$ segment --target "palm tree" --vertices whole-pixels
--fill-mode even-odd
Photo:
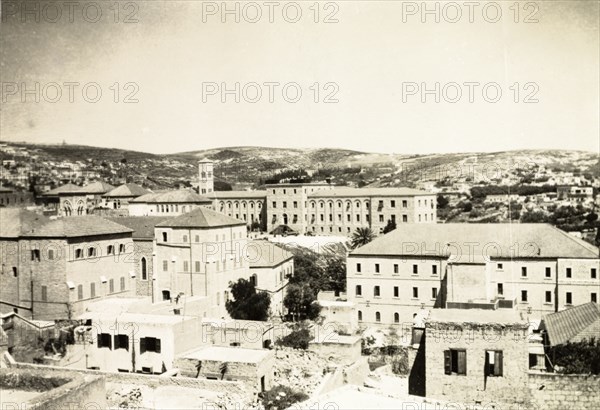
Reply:
[[[357,228],[354,232],[351,239],[351,245],[353,249],[363,246],[367,244],[373,240],[375,236],[373,232],[370,228],[367,227],[363,228]]]

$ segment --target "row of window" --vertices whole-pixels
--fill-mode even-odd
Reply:
[[[381,288],[378,284],[373,287],[373,297],[381,297]],[[362,289],[362,285],[356,285],[355,290],[355,296],[359,297],[363,296]],[[415,300],[419,298],[419,287],[412,287],[412,296]],[[438,290],[436,286],[431,289],[431,298],[436,299],[438,295]],[[393,286],[393,298],[399,298],[399,286]]]
[[[450,349],[444,351],[444,373],[447,375],[467,375],[467,353],[465,349]],[[484,350],[485,358],[484,375],[487,377],[499,377],[503,376],[503,351],[497,350]]]
[[[216,260],[215,263],[215,269],[217,272],[223,270],[223,271],[227,270],[227,260],[220,261]],[[190,272],[190,265],[189,261],[185,260],[182,263],[182,272]],[[201,273],[201,261],[194,261],[194,270],[193,272],[197,273]],[[162,268],[163,272],[169,272],[169,264],[168,260],[162,260]],[[238,266],[238,260],[234,258],[233,261],[233,267],[235,270]],[[142,279],[144,279],[144,275],[142,275]]]
[[[412,267],[412,274],[419,274],[419,265],[417,264],[413,264]],[[438,273],[438,266],[436,265],[431,265],[431,274],[433,275],[437,275]],[[375,263],[374,266],[374,272],[377,273],[381,273],[381,266],[379,263]],[[399,274],[399,264],[393,264],[393,273],[395,274]],[[356,267],[356,272],[358,273],[362,273],[362,264],[357,262]]]
[[[573,305],[573,297],[572,292],[565,292],[565,305]],[[528,290],[521,290],[521,296],[520,301],[523,303],[528,303]],[[545,303],[552,303],[552,297],[553,291],[545,291],[545,297],[544,299]],[[590,292],[590,301],[596,303],[597,303],[597,292]],[[503,295],[503,285],[498,283],[498,295]]]
[[[226,203],[222,201],[219,204],[222,211],[225,207],[226,204],[229,210],[230,209],[232,208],[232,202],[228,202]],[[256,204],[258,209],[262,209],[262,204],[261,202],[257,202]],[[233,204],[236,209],[238,209],[240,204],[236,201]],[[244,201],[241,202],[243,208],[245,209],[247,207],[247,203]],[[250,201],[252,202],[249,202],[249,207],[253,209],[254,207],[254,202]]]
[[[76,248],[74,251],[74,259],[82,259],[86,256],[89,258],[93,258],[101,255],[98,251],[98,247],[91,246],[86,248]],[[31,261],[37,262],[41,261],[41,249],[31,249]],[[48,249],[46,255],[48,260],[54,260],[58,253],[53,249]],[[106,249],[106,256],[115,255],[115,245],[108,245]],[[118,246],[119,254],[125,253],[126,249],[125,244],[119,244]]]
[[[552,267],[545,267],[545,278],[552,278]],[[597,268],[590,268],[590,279],[597,279]],[[568,266],[565,270],[565,278],[572,278],[572,268]],[[528,268],[524,266],[525,267],[521,267],[521,277],[528,277]],[[504,270],[503,263],[497,263],[497,270]]]
[[[232,232],[232,240],[240,239],[244,236],[243,232]],[[220,234],[222,235],[217,234],[215,237],[215,241],[218,242],[220,241],[225,242],[226,240],[226,234]],[[162,232],[161,236],[162,238],[162,242],[164,243],[168,242],[169,237],[168,232]],[[189,243],[189,237],[187,234],[183,234],[181,243]],[[200,235],[194,235],[194,243],[200,243]]]
[[[178,213],[179,211],[179,205],[177,204],[157,204],[155,207],[157,213]],[[181,208],[181,213],[186,213],[186,212],[194,210],[194,205],[182,205]]]
[[[107,348],[111,350],[126,349],[128,352],[130,347],[129,340],[129,336],[122,334],[113,335],[106,333],[99,333],[97,336],[97,348]],[[161,339],[152,337],[144,337],[140,339],[140,346],[139,353],[152,352],[161,353]]]

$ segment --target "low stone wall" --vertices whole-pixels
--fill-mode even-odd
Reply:
[[[354,364],[347,366],[343,368],[344,376],[344,384],[351,384],[355,385],[362,386],[370,372],[369,364],[367,357],[361,357]]]
[[[560,409],[581,410],[600,409],[600,375],[569,375],[550,373],[537,373],[529,372],[529,390],[531,395],[532,407],[547,410]]]

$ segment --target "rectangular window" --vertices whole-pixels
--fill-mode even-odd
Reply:
[[[356,272],[359,273],[361,272],[361,265],[362,264],[358,263],[356,265]]]
[[[163,265],[163,271],[166,272],[168,271],[168,262],[167,260],[163,260],[162,267]]]
[[[412,273],[414,274],[418,274],[418,265],[414,264],[413,265]]]
[[[375,265],[375,273],[380,273],[380,266],[377,262]]]
[[[110,279],[109,282],[109,293],[114,293],[114,279]]]
[[[521,270],[521,276],[523,277],[527,277],[527,267],[522,267]]]
[[[437,288],[433,287],[435,288],[432,288],[432,299],[437,299]]]
[[[187,235],[183,235],[182,237],[182,241],[183,243],[187,243],[188,241],[188,237]]]
[[[88,253],[87,253],[88,255],[86,256],[91,257],[95,257],[96,255],[96,248],[92,247],[91,247],[89,248],[88,249]]]
[[[391,200],[390,204],[391,208],[395,208],[395,200]]]
[[[78,293],[78,300],[82,300],[83,298],[83,285],[79,284],[77,289]]]
[[[75,249],[75,259],[82,259],[83,257],[83,250],[81,249]]]
[[[285,208],[287,208],[287,202],[285,201],[282,202],[282,207]]]
[[[114,246],[112,245],[108,245],[107,248],[107,255],[113,255],[114,253]]]
[[[408,216],[406,215],[402,215],[402,220],[404,223],[408,222]]]
[[[97,346],[98,348],[102,348],[106,347],[110,349],[112,349],[111,335],[108,333],[99,333],[97,336]]]
[[[47,302],[47,286],[43,285],[41,287],[41,300],[45,302],[46,300]]]
[[[413,298],[417,299],[418,297],[418,289],[417,287],[413,287],[412,290]]]
[[[591,268],[591,277],[592,279],[596,279],[597,277],[597,272],[596,268]]]
[[[379,297],[380,295],[380,286],[374,286],[374,295],[375,297]]]
[[[54,250],[50,249],[49,251],[48,249],[48,260],[54,260]]]
[[[399,297],[399,288],[398,286],[394,286],[394,297]]]
[[[503,351],[486,351],[485,366],[485,375],[492,377],[501,377],[503,374]]]
[[[298,202],[296,201],[293,202],[293,207],[296,208],[298,208]]]
[[[570,292],[566,292],[566,304],[572,304],[572,293]]]
[[[572,276],[572,269],[570,268],[566,268],[566,276],[567,278],[571,278]]]
[[[503,264],[501,263],[497,263],[497,270],[503,270]]]
[[[526,290],[522,290],[521,293],[521,302],[527,302],[528,300],[528,294]]]
[[[379,215],[379,222],[382,223],[384,222],[384,217],[383,215]]]
[[[591,294],[591,302],[596,303],[597,303],[597,293],[593,292]]]
[[[123,291],[125,290],[125,277],[121,277],[120,280],[120,290]]]
[[[394,264],[393,267],[395,275],[396,274],[400,273],[399,272],[399,266],[398,264]]]
[[[545,302],[547,303],[551,303],[552,301],[552,292],[550,291],[546,291],[545,294]]]
[[[435,275],[437,274],[437,265],[432,265],[432,274]]]
[[[188,272],[189,268],[189,262],[187,261],[183,261],[183,270],[184,272]]]
[[[96,296],[95,287],[95,283],[91,283],[90,286],[90,297],[93,298]]]
[[[161,343],[160,339],[151,337],[147,337],[145,338],[140,338],[140,354],[142,354],[146,352],[153,352],[160,353],[161,351]]]
[[[34,261],[39,262],[40,260],[40,250],[38,249],[35,249],[31,250],[31,260]]]
[[[195,261],[195,272],[200,272],[200,268],[201,266],[200,261]]]
[[[129,351],[129,339],[128,335],[119,334],[114,336],[114,348],[115,350],[120,349],[124,349],[128,351]]]
[[[273,201],[272,203],[272,207],[274,208],[278,207],[276,205],[276,201]]]
[[[498,283],[497,286],[497,293],[499,296],[503,295],[503,285],[502,283]]]
[[[466,350],[452,349],[444,351],[444,366],[445,374],[450,375],[454,374],[459,375],[466,375],[467,369]]]
[[[403,200],[402,202],[402,206],[403,208],[407,208],[408,204],[407,205],[407,200]]]
[[[545,270],[545,276],[546,278],[550,278],[551,276],[551,269],[550,267],[546,267]]]
[[[356,285],[355,292],[357,297],[358,296],[362,296],[362,286],[360,285]]]

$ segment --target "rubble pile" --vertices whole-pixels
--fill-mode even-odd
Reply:
[[[333,370],[338,365],[332,359],[328,359],[321,356],[314,352],[294,349],[285,347],[278,347],[275,351],[274,378],[273,386],[282,385],[287,386],[296,391],[304,392],[310,396],[322,381],[325,373]]]
[[[107,399],[108,403],[111,408],[128,409],[136,409],[142,406],[143,401],[141,389],[137,387],[130,387],[128,388],[124,387],[124,388],[107,393]]]

